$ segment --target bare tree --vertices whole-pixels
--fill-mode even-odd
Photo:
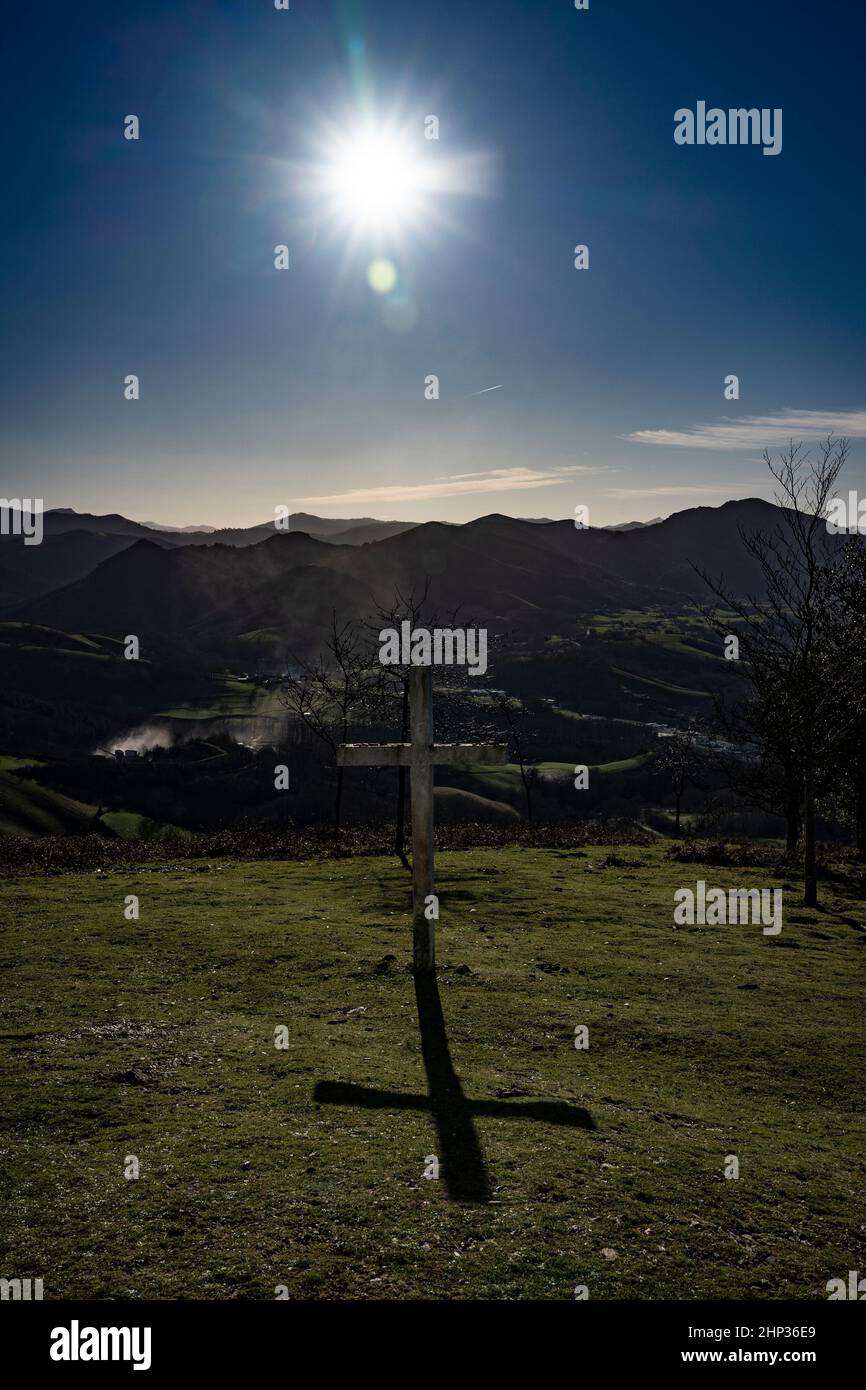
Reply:
[[[783,816],[786,824],[786,856],[792,858],[796,853],[802,828],[803,777],[792,742],[783,704],[764,701],[756,695],[751,687],[745,698],[732,703],[718,695],[714,696],[716,729],[723,735],[724,743],[705,750],[704,759],[722,778],[728,789],[749,805],[770,814]]]
[[[332,609],[330,631],[319,654],[313,661],[292,656],[292,662],[300,674],[289,678],[283,697],[286,707],[330,750],[336,769],[336,784],[333,823],[334,853],[339,849],[342,813],[344,768],[337,763],[337,747],[348,741],[351,724],[376,706],[379,689],[378,663],[373,664],[368,636],[362,625],[352,621],[341,622]]]
[[[693,779],[697,765],[696,730],[690,727],[662,739],[654,760],[657,767],[668,775],[675,800],[675,838],[679,838],[681,831],[681,806],[687,783]]]
[[[533,733],[529,726],[531,712],[522,698],[516,699],[502,693],[493,696],[497,713],[508,732],[509,741],[519,767],[527,808],[527,820],[531,822],[533,818],[532,793],[538,779],[538,769],[531,760],[531,745],[533,741]]]
[[[744,545],[757,563],[763,582],[763,595],[740,597],[722,580],[698,571],[726,610],[735,617],[742,669],[751,682],[755,716],[753,724],[754,735],[798,773],[802,788],[804,902],[813,907],[817,902],[815,810],[820,783],[832,759],[832,749],[854,712],[847,697],[855,694],[852,680],[840,671],[844,689],[828,689],[826,644],[821,641],[825,570],[832,560],[826,518],[831,497],[848,452],[848,441],[827,439],[821,446],[814,461],[803,445],[792,442],[775,461],[767,450],[763,456],[777,484],[778,524],[769,532],[740,532]],[[726,629],[716,613],[713,620],[718,632]]]
[[[836,562],[823,575],[824,599],[821,608],[821,648],[826,654],[826,679],[828,688],[850,707],[837,713],[835,723],[848,728],[848,737],[838,740],[835,749],[834,766],[843,812],[853,825],[857,856],[866,861],[866,641],[866,546],[858,534],[849,538]]]
[[[366,625],[377,635],[386,628],[399,629],[402,621],[409,621],[413,629],[426,609],[431,581],[428,576],[419,592],[412,590],[405,596],[396,586],[391,606],[377,605],[374,618]],[[396,693],[400,701],[400,742],[407,742],[409,737],[409,668],[405,666],[382,667],[383,692]],[[394,852],[406,869],[410,869],[405,843],[408,768],[401,764],[397,770],[397,795]]]

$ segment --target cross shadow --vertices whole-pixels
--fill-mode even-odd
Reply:
[[[441,1175],[451,1200],[486,1202],[490,1200],[489,1180],[474,1122],[474,1116],[532,1120],[590,1130],[596,1127],[588,1110],[562,1102],[547,1101],[467,1100],[451,1058],[436,976],[415,975],[415,988],[423,1058],[430,1095],[394,1092],[341,1082],[318,1082],[314,1090],[314,1099],[322,1103],[377,1109],[408,1110],[430,1109],[437,1131]]]

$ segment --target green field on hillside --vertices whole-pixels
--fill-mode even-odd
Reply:
[[[467,764],[463,770],[488,791],[500,795],[504,793],[523,795],[523,787],[519,763],[499,764]],[[616,760],[608,763],[589,765],[590,778],[596,774],[606,775],[635,771],[648,762],[649,754],[637,754],[632,757]],[[573,779],[575,774],[575,763],[562,761],[541,761],[532,765],[537,773],[540,782]]]
[[[12,772],[27,768],[43,766],[45,761],[28,757],[6,754],[0,754],[0,772]]]
[[[158,717],[197,720],[231,716],[286,715],[287,707],[279,691],[262,688],[250,681],[242,681],[230,675],[213,681],[210,692],[200,702],[183,704],[156,711]]]
[[[37,760],[3,755],[0,759],[0,834],[31,835],[87,834],[96,828],[97,806],[77,800],[27,778],[15,775],[15,770],[43,765]],[[120,838],[133,840],[168,834],[185,836],[189,833],[167,823],[162,823],[135,812],[119,809],[104,813],[100,818],[101,824]]]
[[[250,863],[185,861],[89,874],[0,878],[4,1098],[1,1240],[5,1269],[45,1279],[45,1298],[273,1298],[280,1284],[295,1298],[570,1298],[584,1284],[591,1298],[824,1298],[827,1279],[866,1266],[862,1076],[863,883],[837,877],[822,886],[822,910],[805,911],[790,884],[781,935],[765,937],[758,926],[672,927],[673,890],[701,878],[724,887],[781,884],[767,869],[726,869],[667,861],[659,848],[616,848],[616,852],[516,849],[438,854],[439,990],[415,995],[409,962],[409,876],[393,859]],[[127,894],[140,897],[140,921],[123,918]],[[723,1178],[728,1154],[738,1155],[740,1179]],[[589,1027],[589,1050],[574,1048],[576,1026]],[[422,1176],[431,1154],[442,1164],[438,1180]],[[131,1155],[141,1163],[138,1181],[123,1177]],[[275,1048],[275,1029],[286,1026],[287,1049]]]
[[[0,774],[0,833],[29,834],[53,834],[86,833],[90,828],[97,808],[41,786],[30,780],[16,776],[14,771],[2,770]],[[18,762],[20,766],[32,766],[31,760],[3,759],[6,766],[11,762]]]
[[[660,690],[669,695],[686,700],[708,700],[712,698],[711,693],[707,691],[683,687],[653,677],[643,676],[614,666],[610,669],[628,684],[634,684],[640,687],[648,687],[653,690]]]

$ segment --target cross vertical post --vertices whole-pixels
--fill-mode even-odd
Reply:
[[[411,810],[413,857],[413,964],[415,972],[423,974],[435,972],[435,920],[425,914],[426,898],[434,892],[434,861],[432,671],[431,666],[414,666],[409,669],[411,725],[410,732]]]
[[[411,775],[411,806],[413,857],[413,968],[416,975],[435,976],[435,918],[431,907],[428,920],[426,899],[434,893],[434,764],[457,766],[479,763],[506,763],[507,746],[492,744],[437,744],[433,742],[432,693],[432,672],[430,664],[408,666],[408,679],[410,714],[410,742],[385,744],[340,744],[336,750],[337,767],[408,767]]]

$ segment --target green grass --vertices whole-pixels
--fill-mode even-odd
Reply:
[[[169,823],[159,822],[137,812],[118,810],[105,813],[101,818],[102,822],[124,840],[161,839],[168,835],[186,840],[191,838],[191,832]]]
[[[80,648],[69,648],[58,644],[51,647],[51,651],[56,655],[94,661],[107,662],[112,659],[109,654],[98,651],[92,651]],[[46,650],[46,644],[42,643],[15,643],[16,652],[42,652]]]
[[[0,834],[36,835],[53,834],[81,834],[93,831],[97,806],[74,799],[34,781],[13,775],[15,768],[44,765],[34,760],[4,755],[0,759]],[[120,809],[103,814],[101,821],[122,838],[130,840],[160,838],[167,834],[185,836],[189,833],[169,824],[156,821],[138,813]]]
[[[284,715],[287,709],[278,692],[260,688],[252,682],[244,682],[230,677],[213,683],[211,695],[197,703],[185,703],[157,712],[157,717],[198,720],[231,716]]]
[[[465,789],[441,786],[436,788],[434,793],[437,818],[441,818],[443,811],[464,820],[473,819],[482,822],[492,819],[519,821],[520,817],[516,809],[509,803],[502,802]]]
[[[514,763],[500,764],[470,764],[464,769],[487,790],[499,794],[522,794],[523,788],[519,765]],[[590,771],[607,775],[636,770],[647,761],[649,754],[640,754],[599,765],[591,765]],[[542,761],[534,765],[542,779],[570,778],[574,776],[575,763],[563,761]]]
[[[486,791],[498,794],[523,795],[523,781],[520,776],[520,765],[516,763],[469,763],[464,770]],[[534,765],[541,777],[574,777],[574,763],[550,762],[541,762]]]
[[[0,833],[33,834],[54,834],[83,833],[88,830],[97,808],[16,776],[10,770],[1,770],[0,775]]]
[[[487,792],[499,795],[520,793],[522,789],[519,764],[507,763],[503,764],[468,764],[461,769],[469,774],[477,784]]]
[[[269,1298],[285,1283],[292,1298],[571,1298],[578,1283],[594,1298],[824,1298],[827,1279],[864,1266],[862,1047],[863,892],[841,881],[822,889],[827,909],[805,912],[788,893],[782,935],[765,938],[758,927],[672,927],[673,891],[700,878],[725,887],[777,882],[763,872],[671,864],[654,848],[616,849],[627,867],[605,867],[606,851],[483,850],[438,855],[440,990],[453,1063],[467,1098],[500,1107],[475,1119],[493,1197],[488,1204],[451,1201],[444,1182],[423,1180],[425,1157],[442,1147],[426,1109],[329,1105],[313,1099],[318,1082],[345,1083],[411,1097],[427,1093],[408,957],[409,875],[391,859],[292,863],[179,863],[103,873],[0,880],[3,1065],[3,1272],[44,1277],[46,1298]],[[542,1100],[590,1112],[593,1130],[530,1117],[523,1106]],[[739,1155],[740,1180],[724,1181],[725,1155]],[[140,897],[140,921],[123,918],[126,895]],[[572,1046],[577,1024],[590,1027],[589,1051]],[[141,1160],[139,1181],[123,1179],[127,1154]],[[273,1046],[278,1025],[288,1027],[288,1051]]]
[[[0,754],[0,772],[9,772],[31,767],[44,766],[44,760],[8,754]]]
[[[121,655],[124,643],[119,639],[93,634],[75,633],[42,625],[3,620],[0,624],[0,646],[12,645],[21,650],[31,651],[49,648],[67,655],[104,655],[107,647],[107,655]]]
[[[689,700],[705,700],[712,699],[711,693],[705,690],[691,689],[667,682],[656,678],[639,675],[617,667],[610,667],[613,672],[628,682],[661,690],[670,695]]]
[[[598,765],[593,765],[592,771],[604,774],[615,774],[621,772],[635,771],[646,763],[650,757],[650,753],[644,753]]]
[[[0,641],[7,642],[20,643],[25,637],[31,640],[25,644],[29,650],[35,646],[55,646],[59,644],[66,650],[70,650],[69,644],[73,643],[80,648],[91,650],[98,650],[98,644],[84,634],[72,633],[38,624],[33,624],[11,621],[2,621],[0,625]]]
[[[649,635],[647,640],[654,645],[662,647],[665,651],[674,652],[694,658],[712,662],[724,662],[725,658],[721,651],[717,652],[712,652],[691,644],[679,634],[662,632]]]

